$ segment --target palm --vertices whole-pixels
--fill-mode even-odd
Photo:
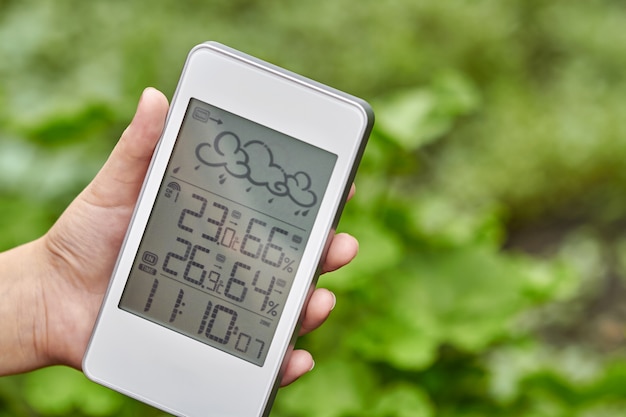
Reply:
[[[48,339],[62,341],[56,354],[52,353],[53,359],[79,368],[84,351],[127,227],[156,142],[161,132],[167,111],[167,101],[163,95],[153,90],[144,99],[132,124],[125,132],[106,164],[98,175],[70,206],[44,239],[60,279],[53,283],[54,296],[46,298],[48,314],[57,318],[49,322]]]

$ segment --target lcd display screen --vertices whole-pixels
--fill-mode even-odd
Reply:
[[[195,99],[191,99],[119,305],[122,309],[257,365],[263,365],[336,161],[336,155],[224,110]]]

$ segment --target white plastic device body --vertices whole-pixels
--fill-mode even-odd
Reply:
[[[301,316],[318,277],[329,239],[333,235],[373,123],[373,112],[365,102],[222,45],[210,42],[196,46],[189,54],[172,102],[162,136],[155,152],[82,364],[85,374],[94,381],[175,415],[234,417],[267,416],[296,337]],[[282,172],[283,177],[263,182],[252,175],[260,158],[268,158],[264,150],[270,152],[265,174]],[[243,159],[221,163],[219,157],[238,143],[241,149],[230,149]],[[238,160],[248,171],[235,171]],[[180,141],[195,141],[187,146]]]

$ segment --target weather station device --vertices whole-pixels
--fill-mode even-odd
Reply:
[[[302,312],[314,287],[373,124],[373,114],[366,102],[222,45],[211,41],[195,47],[189,54],[121,250],[83,362],[84,373],[94,381],[178,416],[252,417],[268,415],[282,375],[283,366],[293,346]]]

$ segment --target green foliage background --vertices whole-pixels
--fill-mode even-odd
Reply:
[[[543,416],[598,417],[622,416],[626,407],[626,239],[626,30],[626,6],[619,0],[455,0],[319,0],[97,1],[63,0],[0,0],[0,250],[40,236],[96,172],[129,120],[143,87],[153,84],[171,97],[188,49],[207,39],[217,40],[371,101],[378,119],[357,180],[358,194],[347,208],[339,228],[360,238],[361,255],[348,267],[319,281],[338,294],[338,305],[326,326],[298,342],[316,355],[315,371],[279,393],[272,417],[320,417]],[[162,413],[86,381],[80,373],[63,368],[51,368],[24,375],[0,378],[0,416],[156,416]]]

